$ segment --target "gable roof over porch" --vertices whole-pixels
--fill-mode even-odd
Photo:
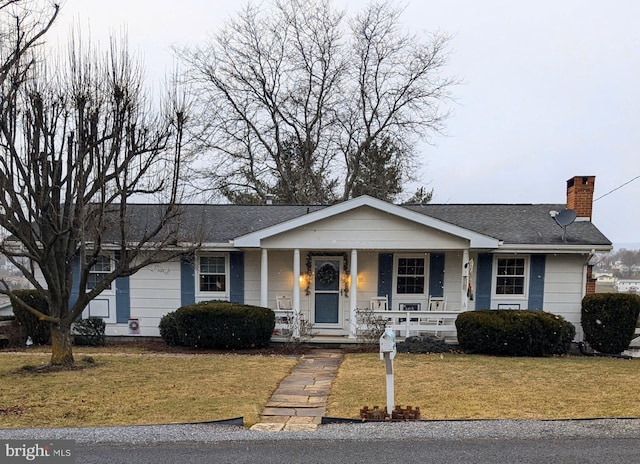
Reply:
[[[254,232],[236,238],[232,241],[236,247],[255,247],[268,246],[277,247],[284,241],[276,239],[287,234],[286,241],[293,247],[309,246],[321,248],[407,248],[426,247],[434,249],[497,248],[500,242],[497,238],[475,232],[455,224],[368,196],[362,196],[357,198],[324,208]],[[390,229],[399,221],[414,225],[401,231]],[[341,220],[345,225],[352,221],[360,222],[354,229],[335,227]],[[390,234],[400,235],[400,231],[405,234],[404,241],[389,239]],[[342,233],[327,238],[328,233],[338,230]],[[315,230],[313,226],[319,226],[321,230]],[[388,245],[379,245],[386,241]]]

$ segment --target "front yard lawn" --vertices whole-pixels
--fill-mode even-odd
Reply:
[[[34,372],[34,368],[48,364],[50,357],[48,352],[23,354],[0,352],[0,428],[139,424],[202,421],[244,416],[246,425],[257,423],[260,412],[281,380],[289,374],[298,360],[287,356],[219,354],[194,354],[122,353],[102,349],[90,354],[95,363],[82,362],[83,354],[75,354],[77,365],[83,369],[43,373]]]
[[[446,354],[442,355],[398,354],[394,361],[396,405],[420,407],[422,419],[511,418],[576,418],[599,417],[640,417],[640,403],[637,398],[640,381],[640,359],[625,360],[621,359],[580,357],[519,358],[476,355]],[[328,415],[338,417],[358,417],[362,406],[386,406],[385,367],[378,354],[347,354],[332,387],[328,408]]]

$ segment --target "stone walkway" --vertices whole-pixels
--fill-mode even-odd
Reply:
[[[252,426],[250,430],[267,431],[308,431],[315,430],[320,423],[322,416],[326,415],[326,405],[331,385],[342,359],[343,355],[340,350],[319,349],[303,356],[290,375],[282,381],[266,405],[261,415],[261,422]]]

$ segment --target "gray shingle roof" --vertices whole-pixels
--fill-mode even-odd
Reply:
[[[561,211],[567,207],[563,204],[458,204],[442,205],[435,204],[420,206],[406,206],[409,209],[503,241],[507,244],[525,244],[544,245],[551,244],[555,245],[565,243],[562,239],[563,230],[550,215],[551,211]],[[566,243],[576,245],[611,245],[610,241],[589,221],[577,221],[566,228]]]
[[[565,208],[565,204],[430,204],[426,205],[404,206],[410,210],[485,235],[501,240],[506,244],[539,245],[559,245],[564,243],[571,245],[611,245],[610,241],[590,221],[577,221],[567,227],[565,243],[562,238],[563,232],[550,215],[550,211],[560,211]],[[256,205],[184,205],[184,213],[180,221],[180,228],[191,233],[202,230],[204,241],[210,243],[229,243],[235,238],[326,208],[326,206]],[[159,205],[137,205],[129,205],[129,212],[135,217],[139,227],[154,217]]]

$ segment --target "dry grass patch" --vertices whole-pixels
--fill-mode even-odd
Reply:
[[[543,358],[520,358],[449,354],[440,355],[398,354],[394,363],[396,405],[420,407],[423,418],[442,419],[475,418],[565,418],[640,416],[640,403],[635,401],[640,380],[640,360],[626,360],[606,358],[573,357]],[[333,384],[328,406],[328,415],[340,417],[358,417],[361,406],[386,406],[385,373],[384,364],[377,354],[348,354],[345,359]]]
[[[0,427],[34,427],[137,424],[212,420],[243,416],[247,425],[255,424],[262,409],[281,380],[290,373],[298,359],[281,356],[255,355],[158,355],[141,353],[124,355],[103,352],[91,355],[95,362],[84,369],[58,372],[34,373],[23,366],[42,366],[48,364],[50,353],[18,354],[0,353]],[[80,365],[82,356],[75,355]]]

